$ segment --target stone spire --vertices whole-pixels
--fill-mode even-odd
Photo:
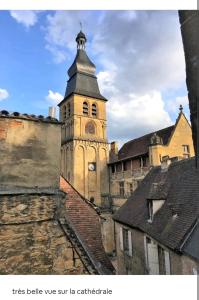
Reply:
[[[77,53],[74,61],[68,71],[69,78],[64,99],[68,98],[71,94],[77,94],[95,98],[98,99],[105,100],[106,102],[106,98],[101,95],[98,85],[97,78],[95,74],[96,70],[95,66],[89,58],[85,50],[85,46],[87,39],[85,35],[81,30],[77,35],[76,39],[77,45]]]

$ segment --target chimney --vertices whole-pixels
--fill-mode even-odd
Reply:
[[[48,115],[53,118],[56,118],[56,107],[49,107],[49,110]]]
[[[161,164],[161,168],[162,172],[167,171],[169,166],[171,163],[171,158],[170,160],[169,156],[163,156],[162,159]]]
[[[111,142],[111,153],[115,155],[119,154],[118,153],[118,143],[116,141],[112,141],[114,142]]]

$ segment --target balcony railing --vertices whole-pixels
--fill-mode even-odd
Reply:
[[[111,174],[111,179],[115,179],[120,180],[133,177],[135,178],[142,177],[146,175],[150,169],[150,167],[141,167],[143,168],[138,168],[131,170],[123,171],[112,173]]]

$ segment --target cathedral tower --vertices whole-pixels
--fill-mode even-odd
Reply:
[[[60,109],[60,119],[63,123],[62,130],[62,153],[61,168],[63,176],[77,189],[77,191],[87,198],[93,201],[98,205],[101,205],[101,196],[108,193],[108,171],[107,166],[109,151],[106,134],[106,99],[100,93],[97,80],[95,73],[96,68],[87,55],[85,49],[86,37],[81,30],[76,38],[77,46],[77,53],[74,61],[68,71],[69,78],[64,99],[59,105]]]

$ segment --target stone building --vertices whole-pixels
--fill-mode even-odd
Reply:
[[[198,245],[199,231],[199,225],[198,221],[199,213],[199,173],[195,166],[195,159],[192,158],[171,163],[170,165],[165,165],[154,167],[147,175],[131,197],[127,201],[116,213],[113,218],[116,223],[116,230],[117,270],[118,274],[188,274],[197,274],[199,271],[199,249]]]
[[[6,111],[0,111],[0,118],[0,274],[113,274],[113,268],[103,248],[101,237],[99,215],[94,207],[78,194],[68,182],[61,178],[61,190],[60,186],[60,156],[61,134],[61,124],[55,118],[15,113],[10,114]],[[77,224],[80,214],[82,219]],[[93,228],[90,223],[94,224]]]
[[[109,190],[108,185],[108,179],[107,164],[109,156],[109,148],[106,135],[106,99],[100,93],[96,76],[95,75],[95,66],[90,60],[85,51],[86,36],[80,31],[76,38],[77,46],[77,53],[74,61],[68,71],[69,78],[64,99],[59,105],[60,109],[60,121],[64,123],[62,126],[62,147],[61,151],[62,155],[61,172],[66,179],[85,197],[100,206],[101,204],[101,194],[108,194]]]
[[[110,191],[112,207],[114,211],[120,207],[135,190],[152,167],[160,165],[164,161],[170,159],[171,161],[185,159],[194,156],[194,150],[192,138],[192,132],[191,127],[182,110],[182,106],[180,106],[180,112],[175,124],[174,125],[129,141],[122,146],[118,153],[114,143],[112,144],[111,155],[111,160],[109,164],[110,184]]]

